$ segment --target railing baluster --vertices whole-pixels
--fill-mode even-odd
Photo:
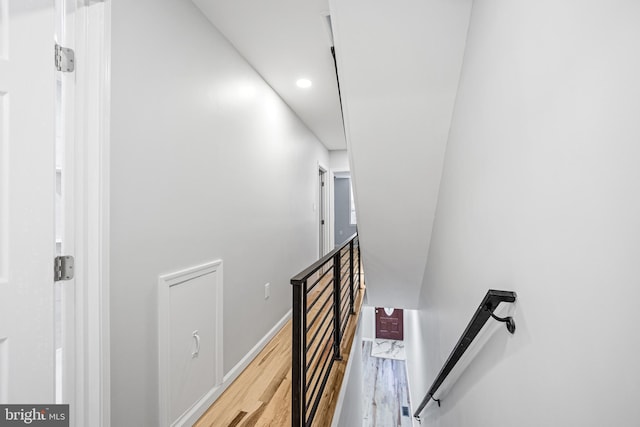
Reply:
[[[303,351],[302,342],[302,323],[303,310],[302,289],[301,282],[293,285],[292,331],[292,427],[299,427],[303,426],[304,420],[303,421],[304,413],[303,407],[304,401],[303,385],[302,358]]]
[[[340,273],[341,269],[340,262],[340,250],[334,255],[334,275],[333,279],[334,289],[334,353],[334,359],[339,360],[341,359],[340,348],[341,336],[340,329],[340,286],[341,282]]]
[[[302,374],[301,395],[301,409],[303,424],[306,424],[307,414],[306,393],[307,395],[307,350],[306,352],[308,340],[307,338],[308,320],[308,316],[309,312],[307,308],[308,304],[308,281],[304,280],[302,287],[302,297],[303,301],[302,306],[303,309],[302,316],[303,321],[302,326],[302,332],[301,336],[302,340],[301,346],[302,352],[302,361],[301,365],[302,369],[301,376]]]
[[[361,267],[362,263],[360,245],[359,240],[359,236],[357,237],[358,241],[358,288],[362,287],[361,286],[362,281],[361,276]]]
[[[350,274],[350,279],[349,277],[350,285],[349,283],[350,289],[350,312],[352,315],[355,314],[354,303],[354,242],[355,241],[351,240],[349,246],[350,244],[350,270],[349,268]]]

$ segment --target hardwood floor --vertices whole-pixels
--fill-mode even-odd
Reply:
[[[363,363],[363,404],[364,414],[363,427],[411,427],[412,423],[405,361],[371,356],[372,346],[372,341],[363,341],[362,359]],[[403,407],[406,411],[403,415]]]
[[[291,329],[291,322],[289,321],[273,339],[200,419],[195,426],[224,426],[285,425],[289,421],[288,414],[291,403],[285,397],[290,395],[291,353],[290,349]]]
[[[263,350],[196,423],[195,427],[228,427],[269,426],[274,427],[291,425],[291,320],[269,343]],[[352,316],[345,331],[342,347],[343,360],[335,361],[313,424],[314,427],[327,427],[331,425],[333,414],[347,363],[364,294],[364,286],[357,294],[355,307],[358,314]]]

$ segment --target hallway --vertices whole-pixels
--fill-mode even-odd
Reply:
[[[356,378],[340,402],[340,427],[361,426],[362,340],[374,326],[366,309],[386,305],[412,311],[405,364],[410,400],[400,391],[389,422],[373,411],[366,418],[374,424],[404,423],[403,407],[429,401],[423,425],[489,427],[637,427],[640,414],[639,320],[640,262],[640,1],[628,0],[413,0],[393,3],[365,0],[260,1],[256,0],[22,1],[0,0],[0,404],[54,403],[70,405],[70,427],[287,425],[318,412],[317,425],[329,426],[332,407],[318,409],[321,386],[312,389],[314,400],[298,398],[310,388],[305,369],[319,367],[313,386],[324,383],[330,366]],[[293,376],[290,341],[310,332],[305,324],[286,325],[288,314],[309,292],[291,291],[291,274],[315,262],[341,235],[333,207],[336,176],[349,173],[354,215],[343,222],[358,229],[358,265],[366,266],[369,281],[361,326],[349,367],[338,359],[341,347],[293,345]],[[471,312],[488,289],[507,289],[520,295],[509,314],[518,326],[515,335],[500,333],[464,370],[439,406],[428,390],[466,326]],[[339,340],[347,318],[347,299],[336,291],[336,320],[318,316],[318,342],[331,334]],[[403,391],[401,363],[366,359],[389,379]],[[341,386],[338,379],[325,390],[333,403]],[[170,282],[187,271],[189,280]],[[367,401],[380,408],[375,392]],[[201,266],[221,266],[200,274]],[[63,290],[56,304],[55,285]],[[302,353],[314,351],[307,364]]]

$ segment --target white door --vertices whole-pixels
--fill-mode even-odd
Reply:
[[[41,404],[54,403],[54,289],[53,285],[55,164],[54,153],[54,105],[55,71],[53,63],[54,5],[52,0],[0,0],[0,403]]]

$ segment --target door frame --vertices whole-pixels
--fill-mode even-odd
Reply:
[[[76,272],[75,361],[72,417],[76,427],[87,425],[102,427],[110,427],[110,376],[109,257],[110,247],[109,192],[110,172],[109,149],[110,109],[111,0],[83,0],[74,14],[75,26],[76,84],[75,91],[75,141],[73,153],[75,171],[74,178],[75,188],[73,214],[75,221],[75,266]]]
[[[328,196],[329,192],[328,189],[331,185],[331,181],[328,180],[329,174],[329,169],[318,160],[317,168],[318,182],[317,180],[318,196],[318,208],[317,212],[318,236],[318,260],[330,251],[330,236],[329,229],[331,226],[331,221],[329,215],[330,210],[328,208]],[[324,188],[320,184],[320,173],[324,174]],[[323,228],[321,222],[321,213],[325,223]]]

